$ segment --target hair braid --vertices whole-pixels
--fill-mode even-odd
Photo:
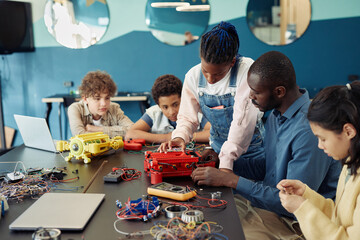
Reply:
[[[240,45],[238,36],[237,32],[235,28],[232,24],[226,22],[222,22],[217,25],[210,31],[204,34],[201,39],[200,55],[205,61],[209,63],[216,64],[228,63],[232,61],[234,57],[238,54],[239,45]]]

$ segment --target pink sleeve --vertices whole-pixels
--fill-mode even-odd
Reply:
[[[199,124],[198,117],[198,112],[201,112],[199,103],[195,95],[194,96],[194,91],[192,91],[187,83],[188,79],[185,79],[182,91],[181,101],[178,116],[176,129],[172,132],[172,139],[178,137],[184,139],[185,143],[188,143],[192,138],[193,133],[197,130]]]
[[[234,107],[233,119],[230,128],[227,141],[222,145],[221,151],[219,155],[220,163],[219,168],[233,169],[233,162],[241,156],[248,148],[251,142],[252,138],[255,128],[259,111],[252,103],[249,97],[250,90],[247,81],[244,77],[236,91]]]

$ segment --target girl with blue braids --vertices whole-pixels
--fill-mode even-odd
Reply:
[[[183,87],[176,129],[172,134],[172,140],[164,143],[159,147],[159,150],[165,152],[173,147],[180,147],[184,150],[187,143],[192,139],[199,124],[196,113],[201,112],[206,117],[211,124],[210,135],[210,145],[212,149],[204,152],[202,157],[204,158],[210,155],[217,158],[219,152],[220,169],[226,171],[232,171],[233,167],[233,162],[240,157],[253,157],[263,154],[261,133],[262,123],[259,119],[260,113],[258,109],[254,107],[249,98],[250,89],[247,82],[247,72],[254,60],[238,55],[239,45],[239,40],[236,29],[232,24],[225,22],[221,22],[210,31],[204,34],[201,39],[200,51],[201,63],[190,69],[186,75]],[[233,115],[234,109],[236,109],[234,116]]]

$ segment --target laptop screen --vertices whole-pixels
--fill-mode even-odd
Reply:
[[[25,146],[39,149],[54,152],[56,152],[56,148],[53,141],[51,134],[45,119],[41,118],[19,115],[14,114],[14,117],[21,135]]]

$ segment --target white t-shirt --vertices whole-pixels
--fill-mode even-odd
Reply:
[[[228,87],[230,82],[231,70],[231,68],[224,78],[214,84],[208,84],[206,80],[205,88],[200,89],[210,95],[223,95],[231,92]],[[199,90],[198,84],[199,85],[201,69],[201,63],[200,63],[189,70],[185,77],[185,83],[190,91],[191,89],[198,102],[199,100],[198,94]],[[251,66],[254,61],[250,58],[242,57],[238,64],[239,64],[236,78],[237,82],[236,86],[240,85],[241,81],[246,80],[246,75],[248,71],[249,66]]]

